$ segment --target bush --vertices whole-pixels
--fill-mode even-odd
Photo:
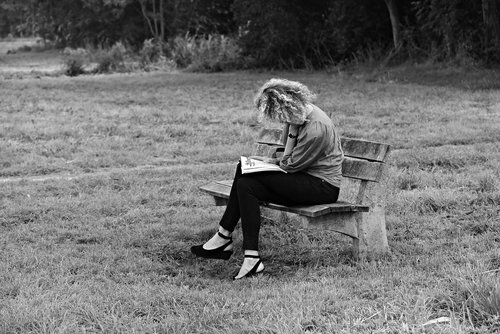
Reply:
[[[141,67],[146,69],[152,64],[156,63],[160,61],[162,56],[163,56],[163,52],[160,44],[156,42],[152,39],[148,39],[144,41],[144,42],[139,54]]]
[[[121,42],[117,42],[111,49],[102,51],[97,53],[95,57],[97,64],[96,73],[106,73],[118,71],[122,71],[126,70],[125,61],[127,57],[127,50],[125,46]]]
[[[234,39],[223,35],[209,35],[206,37],[199,37],[187,35],[183,37],[179,36],[173,40],[171,50],[172,54],[172,58],[176,65],[181,68],[186,68],[192,71],[206,71],[211,72],[237,69],[242,67],[241,54],[240,49]]]
[[[74,49],[70,48],[65,48],[63,52],[64,69],[64,73],[69,76],[77,76],[81,74],[85,73],[85,67],[89,64],[88,57],[88,53],[85,49],[81,48]]]
[[[191,64],[193,60],[193,54],[195,51],[195,41],[193,37],[187,35],[183,37],[179,36],[174,39],[172,43],[171,54],[172,52],[172,58],[177,67],[185,68]]]
[[[20,52],[31,52],[32,50],[32,46],[28,45],[24,45],[20,47],[17,50]]]

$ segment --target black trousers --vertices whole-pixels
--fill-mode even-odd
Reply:
[[[289,206],[321,204],[337,202],[340,189],[323,180],[303,172],[293,173],[271,172],[265,172],[246,174],[241,173],[240,163],[238,163],[230,194],[229,200],[226,209],[220,222],[220,226],[232,232],[241,217],[243,237],[243,250],[258,250],[258,241],[261,222],[259,202],[266,202]]]

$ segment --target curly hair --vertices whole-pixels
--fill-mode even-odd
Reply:
[[[313,102],[317,96],[304,85],[299,82],[283,79],[273,78],[266,82],[260,89],[255,98],[254,102],[259,112],[259,120],[267,119],[282,122],[286,122],[292,124],[302,124],[306,121],[307,113],[306,105]]]

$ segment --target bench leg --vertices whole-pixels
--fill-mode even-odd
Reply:
[[[355,259],[362,259],[373,258],[388,253],[389,249],[387,240],[385,218],[385,210],[381,207],[375,207],[369,212],[338,213],[321,216],[314,218],[300,216],[301,227],[317,227],[332,230],[343,234],[352,238],[352,254]]]
[[[355,258],[360,259],[375,257],[385,254],[389,252],[386,230],[385,210],[381,207],[371,208],[370,212],[362,213],[358,219],[358,239],[353,239],[353,253]]]
[[[310,217],[300,216],[301,227],[312,227],[330,230],[346,235],[352,238],[357,238],[358,234],[358,230],[357,229],[359,224],[357,222],[361,220],[361,213],[337,213],[333,214],[328,214],[317,217]]]

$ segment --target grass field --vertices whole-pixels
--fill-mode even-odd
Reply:
[[[33,38],[18,38],[14,39],[0,39],[0,80],[7,78],[20,78],[28,76],[52,75],[61,72],[62,66],[62,56],[60,51],[46,48],[43,43]],[[38,52],[20,52],[24,48],[29,48]]]
[[[228,73],[222,74],[146,73],[75,77],[11,77],[0,81],[0,333],[406,333],[500,333],[500,180],[500,94],[497,72],[434,74],[418,75],[419,69],[374,76],[318,73]],[[386,185],[388,237],[392,255],[377,260],[357,263],[352,260],[349,240],[334,233],[301,229],[271,221],[263,222],[261,249],[266,266],[265,275],[241,282],[230,280],[242,261],[240,232],[236,232],[236,254],[227,262],[195,259],[188,249],[213,234],[223,210],[197,188],[209,180],[231,178],[236,159],[250,148],[259,128],[252,105],[253,92],[268,78],[277,76],[302,81],[319,94],[318,104],[331,115],[343,135],[392,143],[393,147]]]

